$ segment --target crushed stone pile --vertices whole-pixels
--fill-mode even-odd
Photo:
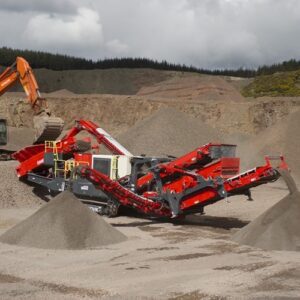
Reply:
[[[54,198],[35,213],[6,232],[0,238],[0,242],[24,246],[48,249],[78,249],[95,248],[101,246],[118,243],[127,240],[126,236],[106,222],[99,216],[90,210],[87,206],[83,204],[69,191],[65,191]]]
[[[11,208],[15,207],[19,208],[30,207],[35,207],[40,205],[44,203],[39,196],[35,194],[32,187],[23,182],[19,180],[15,172],[15,168],[19,163],[15,161],[0,161],[0,179],[1,183],[0,204],[0,208]]]
[[[288,186],[290,193],[285,197],[253,221],[233,235],[232,240],[238,242],[238,243],[268,250],[277,250],[300,251],[300,194],[292,177],[287,171],[281,171],[281,175],[286,182]]]
[[[244,143],[243,143],[238,147],[243,150],[241,151],[243,160],[248,162],[247,167],[264,163],[263,159],[265,155],[276,155],[283,154],[288,164],[292,171],[294,178],[299,181],[300,177],[300,157],[297,150],[300,149],[300,140],[299,136],[300,124],[300,110],[297,110],[289,115],[283,120],[275,124]]]
[[[66,89],[61,89],[56,91],[46,94],[48,95],[46,96],[55,97],[67,97],[76,95],[76,94]]]
[[[118,136],[117,140],[135,155],[145,154],[159,156],[170,155],[179,156],[191,151],[198,147],[210,142],[219,142],[222,138],[218,131],[203,122],[199,119],[194,118],[173,108],[163,108],[148,117],[138,122],[126,132]]]

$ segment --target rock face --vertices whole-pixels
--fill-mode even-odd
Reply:
[[[54,198],[31,216],[6,232],[0,238],[0,242],[24,246],[49,249],[79,249],[94,248],[106,245],[118,243],[127,240],[126,236],[117,230],[92,211],[85,205],[80,202],[71,192],[65,191]]]
[[[117,140],[136,155],[142,154],[153,155],[181,155],[191,151],[198,147],[210,142],[218,142],[221,138],[218,132],[214,129],[200,120],[192,117],[175,109],[167,108],[163,108],[147,118],[138,122],[125,133],[118,136]]]
[[[300,251],[300,193],[297,189],[296,185],[289,173],[286,171],[282,171],[281,174],[286,182],[290,191],[290,193],[276,204],[235,234],[232,238],[236,242],[268,250],[277,250]]]
[[[221,77],[204,75],[187,74],[184,76],[179,76],[148,86],[143,87],[138,91],[137,95],[144,95],[153,98],[182,99],[185,101],[193,100],[194,101],[204,101],[202,100],[216,101],[220,100],[225,101],[244,101],[244,98],[234,86]]]

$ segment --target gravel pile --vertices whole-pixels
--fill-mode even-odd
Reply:
[[[47,94],[48,98],[49,96],[52,97],[68,97],[76,95],[77,94],[75,94],[72,92],[66,89],[62,89],[55,91]]]
[[[292,171],[293,176],[296,180],[300,180],[300,157],[298,151],[300,147],[299,128],[300,130],[300,109],[290,115],[285,119],[262,132],[250,140],[243,143],[240,148],[243,149],[243,155],[248,157],[243,157],[243,159],[249,161],[248,166],[262,164],[264,155],[276,155],[283,154],[288,164]]]
[[[179,156],[195,149],[195,148],[210,142],[217,142],[221,140],[219,132],[203,122],[188,115],[171,108],[163,108],[152,115],[138,122],[126,132],[118,136],[117,140],[135,155],[143,154],[160,156],[169,155]]]
[[[15,168],[19,163],[15,161],[0,161],[0,179],[1,183],[0,204],[0,208],[25,207],[31,207],[43,204],[44,203],[33,191],[33,187],[30,186],[20,181],[17,177],[15,173]]]
[[[78,249],[95,248],[101,246],[118,243],[124,241],[128,238],[106,222],[99,216],[90,210],[87,206],[83,204],[69,191],[65,191],[54,198],[31,216],[3,234],[0,238],[0,242],[24,246],[48,249]]]
[[[287,171],[282,171],[282,176],[286,182],[290,191],[288,195],[253,221],[236,233],[232,239],[240,244],[244,244],[268,250],[277,250],[300,251],[300,194],[293,179]]]

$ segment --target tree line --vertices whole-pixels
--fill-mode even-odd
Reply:
[[[90,59],[80,58],[68,55],[56,54],[40,51],[14,49],[6,47],[0,47],[0,66],[8,66],[12,64],[17,56],[22,56],[29,62],[32,68],[45,68],[53,70],[82,70],[99,69],[122,68],[150,68],[160,70],[178,71],[187,72],[194,72],[204,74],[243,77],[253,77],[259,75],[263,75],[272,74],[277,72],[290,71],[300,69],[300,61],[293,59],[280,63],[267,66],[262,66],[257,69],[247,69],[243,68],[235,69],[220,69],[210,70],[201,68],[197,68],[193,66],[188,66],[184,64],[175,64],[164,61],[153,60],[146,58],[113,58],[94,61]]]

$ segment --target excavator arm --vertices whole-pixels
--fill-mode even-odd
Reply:
[[[32,70],[29,64],[25,59],[21,57],[17,57],[15,62],[11,66],[6,68],[4,72],[0,76],[0,96],[4,94],[8,90],[19,81],[21,84],[27,96],[29,102],[37,117],[34,118],[34,125],[36,132],[34,144],[40,143],[47,139],[52,140],[57,138],[60,134],[63,128],[64,123],[62,119],[53,117],[50,117],[51,113],[48,108],[47,101],[43,98],[41,96],[37,82]]]
[[[4,94],[8,90],[19,81],[22,85],[24,90],[31,105],[35,110],[38,113],[42,105],[42,103],[46,103],[44,99],[41,96],[38,85],[32,70],[30,66],[26,60],[21,57],[17,57],[15,62],[3,72],[0,76],[0,95]]]

